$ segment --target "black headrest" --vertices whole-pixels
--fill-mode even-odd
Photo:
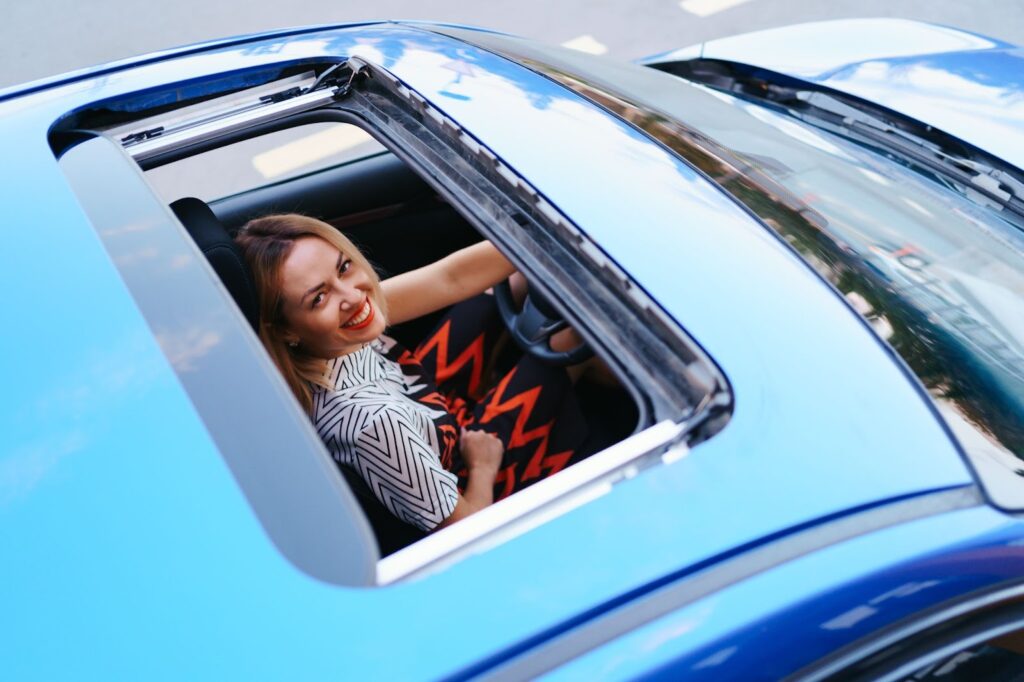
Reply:
[[[206,257],[231,295],[254,329],[258,330],[259,322],[259,309],[254,280],[241,252],[229,234],[207,204],[196,198],[188,197],[177,200],[170,205],[171,209],[186,228],[194,241]]]

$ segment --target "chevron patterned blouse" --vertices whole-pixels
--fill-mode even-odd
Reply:
[[[412,399],[409,394],[425,388],[419,378],[406,376],[398,364],[385,356],[397,343],[388,337],[383,336],[359,350],[331,361],[329,365],[334,391],[315,386],[313,396],[313,423],[335,460],[358,471],[380,501],[400,519],[427,531],[431,530],[452,513],[458,500],[457,477],[443,467],[439,456],[440,446],[434,420],[444,416],[445,412]]]

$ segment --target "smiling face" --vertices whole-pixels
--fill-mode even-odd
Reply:
[[[310,236],[296,240],[281,267],[282,313],[285,321],[284,338],[288,344],[296,343],[308,355],[328,359],[347,354],[378,337],[385,329],[385,320],[374,295],[374,274],[352,260],[352,254],[346,254],[319,237]]]

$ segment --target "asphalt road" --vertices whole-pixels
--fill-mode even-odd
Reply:
[[[557,44],[569,44],[588,51],[630,59],[723,36],[788,24],[836,18],[876,16],[911,18],[954,26],[1024,45],[1024,0],[645,0],[612,2],[607,0],[524,0],[513,3],[496,2],[377,0],[371,3],[346,0],[304,0],[292,3],[257,0],[180,0],[160,3],[123,0],[37,0],[31,3],[6,0],[0,25],[0,44],[4,45],[0,65],[0,88],[108,61],[193,42],[284,27],[376,19],[424,19],[485,26]]]

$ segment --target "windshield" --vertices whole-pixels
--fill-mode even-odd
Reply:
[[[822,275],[829,280],[903,358],[934,398],[949,427],[969,453],[997,503],[1017,508],[1024,500],[1018,478],[1024,474],[1024,302],[1024,234],[998,214],[880,154],[766,108],[713,91],[707,92],[737,110],[732,120],[705,121],[703,131],[752,164],[753,178],[728,179],[722,184],[784,238]],[[758,184],[758,172],[788,192],[788,211],[765,203],[749,186]],[[744,131],[741,114],[751,119],[751,128]]]
[[[994,502],[1009,509],[1024,507],[1024,232],[993,211],[915,168],[771,108],[649,69],[535,45],[506,36],[465,34],[459,37],[512,56],[623,117],[682,156],[757,215],[839,291],[901,357],[928,390],[949,427],[969,455]]]

